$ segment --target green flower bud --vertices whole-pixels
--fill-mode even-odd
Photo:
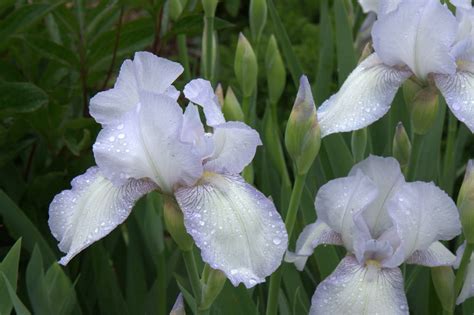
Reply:
[[[451,313],[454,308],[455,297],[454,294],[454,286],[455,276],[453,271],[450,266],[431,267],[431,273],[434,287],[440,301],[444,310]]]
[[[433,125],[437,115],[439,106],[439,101],[438,92],[436,88],[429,86],[419,91],[415,96],[411,104],[410,103],[411,111],[411,119],[413,130],[416,134],[422,135],[426,134]]]
[[[286,127],[285,138],[286,147],[296,166],[297,174],[302,175],[307,173],[319,151],[321,142],[320,129],[317,118],[316,108],[309,83],[307,77],[303,75],[300,80],[300,85],[296,99]]]
[[[206,17],[214,17],[215,15],[216,8],[218,3],[218,0],[202,0],[202,4],[205,14]]]
[[[269,99],[271,104],[276,104],[279,100],[284,90],[286,83],[286,72],[283,60],[279,51],[277,43],[273,34],[269,40],[266,52],[265,59],[266,74],[267,78]]]
[[[226,11],[233,17],[235,17],[238,15],[240,7],[240,0],[225,0],[224,3]]]
[[[179,18],[183,11],[187,3],[187,0],[169,0],[168,3],[168,7],[170,19],[173,21],[175,21]]]
[[[199,305],[200,310],[205,310],[209,309],[212,304],[222,290],[225,284],[227,278],[223,272],[219,270],[212,269],[206,265],[209,268],[207,280],[202,287],[202,300],[200,306]]]
[[[467,165],[464,179],[460,189],[457,201],[457,205],[460,213],[460,218],[463,229],[463,232],[467,243],[474,244],[474,160],[469,160]]]
[[[359,64],[363,61],[374,52],[373,46],[371,42],[368,42],[364,47],[361,53],[361,55],[358,62]]]
[[[257,82],[258,69],[257,60],[254,52],[251,45],[242,33],[240,33],[236,51],[235,59],[234,64],[234,69],[236,76],[237,80],[241,87],[244,97],[250,97],[255,89]]]
[[[192,250],[194,242],[191,236],[188,234],[184,225],[184,217],[182,212],[174,198],[168,196],[164,196],[164,219],[166,226],[167,230],[182,251],[187,251]]]
[[[254,41],[259,42],[261,35],[267,20],[267,5],[266,0],[251,0],[250,3],[249,16],[250,22],[250,26],[252,37]]]
[[[367,129],[363,128],[352,132],[351,143],[351,148],[352,152],[355,162],[359,162],[360,161],[364,158],[367,145]]]
[[[224,97],[222,85],[219,83],[216,88],[215,90],[215,94],[217,97],[219,103],[221,107],[221,109],[224,104]]]
[[[226,120],[229,121],[244,121],[244,114],[241,107],[239,102],[236,97],[230,85],[227,89],[224,101],[223,109],[223,113]]]
[[[410,160],[411,152],[411,143],[407,133],[402,123],[403,122],[399,122],[396,127],[392,145],[392,149],[393,155],[398,161],[403,171],[407,168]]]
[[[406,80],[402,86],[403,94],[405,102],[409,109],[410,110],[411,110],[410,105],[413,101],[416,95],[419,91],[423,89],[423,86],[417,81],[415,77],[413,77],[407,80]]]

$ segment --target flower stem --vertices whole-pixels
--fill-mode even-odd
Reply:
[[[185,34],[181,34],[177,36],[178,45],[179,57],[180,61],[184,68],[184,77],[187,82],[191,80],[191,75],[189,61],[187,45],[186,40],[186,36]]]
[[[199,276],[198,270],[194,256],[194,254],[192,250],[188,250],[190,251],[182,251],[183,258],[184,260],[188,275],[190,279],[192,289],[195,299],[196,303],[196,307],[198,308],[201,301],[201,282]]]
[[[412,150],[408,167],[407,176],[406,176],[408,181],[413,181],[415,178],[416,169],[419,158],[419,157],[421,150],[423,136],[415,133],[412,138],[413,139],[412,144]]]
[[[467,271],[467,267],[470,261],[470,258],[474,249],[474,244],[468,243],[466,243],[465,249],[463,254],[459,268],[455,278],[454,287],[455,297],[457,297],[458,296],[460,292],[466,276]]]
[[[213,42],[214,22],[214,18],[215,17],[211,16],[209,17],[205,17],[206,42],[206,62],[205,60],[206,66],[206,72],[205,70],[206,77],[209,81],[213,82],[213,71],[212,67],[213,59]]]
[[[449,111],[449,118],[447,136],[447,141],[444,158],[443,164],[442,183],[442,188],[449,194],[453,193],[452,192],[454,176],[454,165],[455,149],[455,145],[457,130],[457,120],[455,116]]]
[[[306,178],[306,174],[302,175],[296,175],[295,181],[291,195],[290,202],[287,214],[285,221],[285,225],[288,233],[288,239],[290,239],[292,234],[303,190]],[[282,269],[280,265],[280,268],[276,271],[272,275],[270,279],[270,283],[267,306],[266,315],[273,315],[277,314],[279,289],[282,276]]]

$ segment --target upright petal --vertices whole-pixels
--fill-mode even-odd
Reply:
[[[213,90],[210,82],[206,80],[200,78],[191,81],[186,85],[183,92],[186,98],[192,102],[197,104],[203,107],[204,113],[206,117],[207,123],[209,126],[213,126],[224,123],[225,121],[218,99]]]
[[[471,132],[474,132],[474,65],[470,64],[465,64],[453,75],[435,75],[435,81],[438,88],[440,90],[453,114],[470,129]]]
[[[179,97],[179,92],[171,85],[183,71],[183,67],[179,64],[163,58],[158,57],[148,52],[137,52],[134,57],[133,61],[127,60],[122,64],[120,72],[116,82],[113,88],[95,95],[90,101],[90,113],[100,124],[110,124],[115,123],[127,112],[135,108],[139,102],[139,91],[142,90],[159,94],[163,93],[175,98]]]
[[[408,71],[394,68],[384,65],[376,54],[372,54],[353,70],[338,92],[332,96],[322,104],[317,113],[322,136],[326,136],[333,133],[356,130],[367,126],[379,119],[389,110],[392,101],[400,85],[412,74]]]
[[[455,61],[450,51],[455,39],[457,28],[457,23],[455,18],[448,8],[442,5],[439,0],[413,0],[409,1],[402,1],[395,10],[384,15],[375,22],[372,32],[375,51],[387,66],[400,66],[407,65],[420,79],[425,79],[429,73],[436,73],[451,74],[455,72],[456,66]]]
[[[140,95],[140,106],[126,113],[118,124],[105,126],[101,131],[93,148],[96,161],[104,175],[115,183],[120,184],[130,178],[140,179],[145,178],[151,178],[164,192],[171,192],[176,185],[192,185],[201,175],[203,170],[201,157],[193,149],[193,144],[180,140],[183,123],[183,113],[178,104],[172,99],[163,94],[159,95],[143,92]]]
[[[355,258],[351,256],[347,256],[340,263],[334,272],[327,278],[323,282],[319,284],[312,298],[311,315],[328,314],[391,314],[409,314],[407,302],[404,290],[403,277],[399,269],[397,268],[390,269],[380,268],[376,266],[364,267],[359,264]]]
[[[60,261],[64,266],[76,255],[94,242],[104,237],[127,218],[134,204],[140,197],[156,188],[154,184],[145,180],[129,180],[122,186],[115,186],[101,174],[97,167],[88,168],[86,173],[75,178],[72,182],[72,189],[63,191],[55,197],[50,205],[48,223],[53,235],[59,242],[59,249],[66,254]]]
[[[320,220],[319,220],[314,223],[307,225],[303,230],[297,240],[295,252],[286,251],[285,262],[294,263],[297,269],[301,271],[304,267],[309,256],[313,254],[314,249],[318,246],[322,244],[342,245],[343,243],[340,234],[331,229],[329,226]]]
[[[366,159],[354,166],[348,176],[355,175],[356,172],[361,171],[364,175],[368,176],[377,187],[379,192],[377,197],[361,214],[373,239],[377,239],[385,231],[392,226],[392,221],[388,213],[386,206],[387,201],[396,193],[398,189],[405,181],[399,165],[398,161],[391,157],[380,157],[371,155]]]
[[[377,0],[359,0],[359,4],[360,4],[364,13],[373,12],[377,13],[378,12],[379,2],[381,1]]]
[[[191,235],[200,249],[203,260],[208,263],[212,268],[222,270],[235,287],[242,282],[248,289],[261,282],[279,266],[287,246],[288,239],[284,224],[272,201],[267,198],[237,175],[225,175],[210,173],[206,173],[194,187],[182,187],[176,191],[175,196],[183,212],[186,229]]]
[[[320,188],[316,196],[315,203],[316,211],[318,215],[318,219],[325,223],[333,230],[341,235],[345,246],[348,251],[353,251],[354,227],[354,215],[366,209],[377,197],[378,189],[370,179],[361,172],[357,172],[355,175],[347,177],[332,180]]]
[[[198,108],[194,104],[190,103],[186,108],[184,115],[183,121],[183,125],[181,133],[181,140],[185,142],[193,144],[193,152],[199,156],[203,159],[207,158],[213,154],[214,148],[214,142],[211,134],[205,133],[204,127],[200,119]]]
[[[449,240],[453,238],[461,232],[461,226],[458,213],[456,206],[450,197],[444,192],[432,183],[416,182],[404,184],[393,197],[387,206],[390,215],[393,221],[401,240],[401,244],[397,250],[403,252],[404,260],[408,258],[416,251],[423,251],[428,249],[435,241],[442,240]],[[398,266],[402,261],[397,262],[393,261],[392,266]]]
[[[213,135],[214,151],[211,156],[207,158],[204,166],[206,170],[219,173],[223,173],[238,174],[252,161],[255,155],[257,147],[262,144],[259,134],[253,129],[241,122],[226,122],[226,123],[215,126]]]

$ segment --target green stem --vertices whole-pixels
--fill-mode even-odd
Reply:
[[[242,100],[242,110],[244,114],[244,118],[246,123],[250,124],[251,120],[251,111],[250,113],[251,105],[251,96],[244,96]]]
[[[279,168],[279,172],[282,179],[282,183],[284,187],[289,187],[291,190],[291,181],[289,175],[288,170],[285,159],[282,146],[281,145],[281,136],[280,129],[278,124],[277,109],[276,104],[270,103],[270,110],[272,122],[272,125],[275,130],[276,137],[268,140],[272,141],[276,141],[274,147],[276,148],[274,152],[272,152],[276,161],[277,167]]]
[[[214,18],[215,17],[211,16],[209,17],[205,17],[205,21],[206,41],[206,69],[205,73],[206,77],[209,81],[213,82],[213,71],[212,67],[213,55],[213,42],[214,22]]]
[[[194,254],[192,250],[188,250],[190,251],[182,251],[183,258],[184,260],[188,275],[190,279],[192,290],[195,298],[196,304],[197,308],[198,307],[201,301],[201,282],[199,276],[198,270],[194,256]]]
[[[468,243],[466,243],[465,249],[463,254],[459,268],[455,278],[454,289],[454,290],[456,298],[459,294],[463,285],[467,271],[467,267],[470,261],[470,258],[474,249],[474,244]]]
[[[186,40],[186,36],[185,34],[181,34],[177,36],[178,45],[179,57],[180,61],[184,68],[184,77],[187,82],[191,80],[191,76],[189,60]]]
[[[445,152],[443,167],[442,183],[442,187],[448,194],[452,194],[452,190],[454,175],[454,165],[455,149],[455,145],[457,130],[457,120],[455,116],[449,112],[449,118],[447,136],[447,142]]]
[[[290,241],[296,219],[299,206],[306,178],[306,174],[302,175],[296,175],[295,181],[292,192],[289,206],[287,214],[285,221],[285,225],[288,233],[288,238]],[[280,267],[277,271],[273,273],[270,279],[270,283],[267,306],[266,315],[273,315],[277,314],[278,302],[278,297],[281,279],[282,279],[282,268]]]
[[[410,159],[408,167],[407,176],[406,176],[408,181],[413,181],[415,178],[417,164],[418,162],[422,144],[423,136],[415,133],[412,139],[413,139],[412,144],[412,151],[410,155]]]

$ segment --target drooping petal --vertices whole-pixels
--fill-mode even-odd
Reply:
[[[182,187],[175,192],[175,196],[184,214],[184,222],[187,230],[191,235],[200,249],[203,260],[209,264],[212,268],[222,270],[235,287],[242,282],[248,289],[261,282],[279,266],[287,246],[287,235],[284,224],[272,201],[246,182],[239,175],[226,175],[211,173],[205,173],[198,183],[193,187]]]
[[[388,269],[375,267],[362,267],[353,256],[347,256],[340,263],[334,272],[327,278],[323,282],[319,284],[312,298],[311,315],[328,314],[397,314],[409,314],[407,302],[404,290],[403,277],[398,268]]]
[[[140,106],[126,113],[118,124],[105,126],[101,131],[93,148],[96,161],[104,175],[115,183],[120,184],[130,178],[151,178],[164,192],[171,192],[175,186],[179,184],[192,185],[201,175],[203,170],[201,157],[193,150],[193,145],[180,140],[183,123],[183,114],[181,109],[175,101],[163,94],[158,95],[141,91],[140,98]]]
[[[474,132],[474,65],[465,65],[453,75],[435,75],[435,81],[438,88],[440,90],[453,114],[470,129],[471,132]]]
[[[400,66],[407,65],[420,79],[425,79],[429,73],[454,74],[456,67],[455,61],[450,51],[455,39],[457,28],[457,21],[451,12],[437,0],[413,0],[411,1],[402,1],[395,10],[384,15],[376,21],[372,30],[372,35],[375,51],[387,66]]]
[[[351,176],[332,180],[320,188],[316,196],[315,203],[315,207],[318,215],[318,219],[327,224],[331,229],[340,234],[347,250],[353,251],[354,219],[354,215],[367,208],[376,198],[379,190],[369,178],[360,171]]]
[[[333,133],[350,131],[359,129],[367,126],[379,119],[389,110],[392,101],[400,85],[412,74],[408,71],[398,69],[384,65],[376,54],[372,54],[353,70],[338,92],[332,96],[322,104],[317,113],[322,135],[323,137]]]
[[[458,211],[455,204],[447,194],[432,183],[418,182],[404,184],[387,204],[388,211],[394,223],[401,241],[401,244],[397,250],[403,252],[404,260],[408,258],[416,251],[423,251],[428,250],[435,241],[442,240],[449,240],[461,233],[461,225],[459,219]],[[391,266],[398,266],[402,261],[394,261]]]
[[[452,4],[458,8],[469,9],[472,7],[472,1],[470,0],[450,0],[451,4]]]
[[[253,159],[256,152],[257,146],[262,145],[262,143],[258,132],[241,122],[235,122],[233,121],[215,126],[213,135],[214,151],[211,156],[207,158],[204,166],[206,170],[219,173],[239,174]]]
[[[392,226],[392,222],[385,205],[387,202],[405,181],[397,160],[391,157],[380,157],[371,155],[368,158],[357,164],[351,169],[349,176],[353,175],[360,170],[364,175],[368,176],[377,187],[379,192],[375,200],[361,214],[365,223],[371,234],[372,238],[376,239],[385,231]]]
[[[59,249],[67,255],[60,259],[61,264],[65,265],[76,255],[94,242],[104,237],[127,218],[134,204],[140,197],[156,188],[155,184],[145,180],[129,180],[122,186],[115,186],[101,174],[97,167],[91,167],[83,174],[72,180],[72,189],[63,191],[55,197],[50,205],[48,223],[53,235],[59,242]]]
[[[134,57],[133,61],[127,60],[123,63],[117,80],[113,88],[95,95],[90,101],[90,113],[100,124],[109,124],[116,123],[124,114],[137,106],[139,101],[139,91],[142,90],[158,94],[164,93],[175,99],[179,96],[179,92],[171,85],[183,71],[183,67],[178,63],[159,57],[147,52],[137,52]]]
[[[183,92],[186,98],[192,102],[197,104],[203,107],[204,113],[206,117],[207,123],[209,126],[213,126],[221,124],[225,122],[225,120],[218,100],[213,90],[210,82],[206,80],[200,78],[191,81],[186,85]]]
[[[342,245],[343,243],[340,234],[331,229],[329,226],[320,220],[319,220],[314,223],[307,225],[303,230],[297,240],[295,252],[286,251],[285,262],[294,263],[298,270],[303,270],[308,257],[312,255],[315,248],[320,245],[323,244]]]
[[[440,242],[434,242],[428,249],[424,250],[418,250],[413,253],[406,261],[406,263],[411,264],[416,264],[430,267],[445,266],[452,266],[456,259],[456,256],[450,251]]]
[[[470,262],[468,263],[466,276],[460,293],[456,300],[456,304],[458,305],[462,303],[467,299],[474,296],[474,270],[473,255],[471,255]],[[459,268],[460,263],[465,249],[465,242],[456,250],[456,260],[454,266],[455,268]]]
[[[360,4],[362,8],[364,13],[373,12],[377,13],[379,5],[379,0],[359,0],[359,4]]]

